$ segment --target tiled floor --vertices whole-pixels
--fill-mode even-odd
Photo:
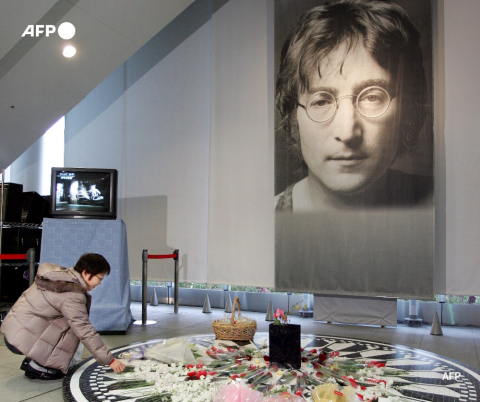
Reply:
[[[302,325],[302,333],[342,336],[404,345],[429,351],[461,362],[480,371],[480,327],[443,327],[443,336],[430,335],[431,327],[426,325],[419,327],[409,327],[401,323],[396,327],[387,327],[332,324],[314,322],[312,318],[303,318],[294,316],[291,321]],[[148,319],[157,321],[151,326],[132,325],[125,335],[103,335],[102,337],[107,346],[112,348],[150,339],[171,337],[212,332],[211,322],[224,314],[223,310],[215,310],[210,314],[202,314],[202,308],[186,307],[179,306],[179,315],[173,315],[173,306],[159,305],[154,307],[148,305]],[[62,380],[48,382],[26,379],[19,367],[23,358],[9,352],[5,345],[2,337],[0,337],[0,402],[29,401],[38,402],[51,402],[62,401]],[[243,314],[256,319],[258,324],[258,331],[267,332],[269,323],[265,319],[265,313],[242,312]],[[135,319],[141,319],[141,303],[132,303],[132,312]],[[89,353],[85,350],[84,357],[90,357]]]

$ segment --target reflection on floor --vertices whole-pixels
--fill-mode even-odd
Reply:
[[[385,342],[403,345],[428,351],[454,359],[480,371],[480,327],[454,327],[442,326],[443,336],[430,335],[431,326],[411,327],[399,323],[397,327],[360,326],[356,325],[328,324],[321,322],[314,322],[312,318],[303,318],[293,315],[290,322],[302,324],[302,332],[321,335],[342,336],[379,342]],[[156,324],[145,326],[131,325],[125,335],[102,335],[103,340],[109,348],[113,348],[151,339],[172,337],[212,332],[211,322],[225,314],[222,310],[212,310],[212,314],[204,314],[201,307],[179,307],[179,315],[173,315],[173,306],[159,305],[154,307],[148,306],[148,320],[155,320]],[[26,379],[19,367],[23,358],[9,352],[4,344],[3,337],[0,337],[0,385],[2,402],[17,402],[21,401],[48,402],[62,401],[62,381],[45,382]],[[269,322],[265,322],[265,313],[254,313],[246,311],[242,314],[257,320],[259,333],[268,331]],[[141,319],[141,303],[132,303],[131,309],[135,319]],[[85,350],[84,357],[90,357],[89,353]]]

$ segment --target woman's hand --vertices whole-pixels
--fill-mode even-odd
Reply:
[[[114,359],[110,364],[109,366],[113,369],[115,373],[119,373],[125,370],[125,366],[121,361]]]

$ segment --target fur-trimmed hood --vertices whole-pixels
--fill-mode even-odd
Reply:
[[[35,279],[35,282],[40,290],[44,290],[51,291],[58,293],[73,292],[78,293],[82,293],[88,296],[88,291],[84,287],[79,284],[74,282],[66,281],[51,280],[47,278],[37,275]]]
[[[57,266],[53,264],[48,264],[49,266],[45,267],[47,264],[43,264],[39,267],[39,271],[35,278],[35,282],[39,290],[45,291],[49,291],[57,293],[63,293],[70,292],[84,294],[87,300],[87,311],[90,312],[91,296],[81,275],[74,271],[73,268],[68,269],[64,267]]]

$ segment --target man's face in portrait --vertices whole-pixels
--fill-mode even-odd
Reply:
[[[385,174],[396,158],[399,140],[398,117],[398,97],[394,93],[392,79],[389,72],[380,66],[369,54],[362,45],[356,45],[345,57],[346,45],[341,45],[320,62],[321,78],[315,69],[309,77],[309,90],[299,94],[298,103],[305,106],[309,104],[310,116],[316,111],[321,114],[324,107],[334,108],[335,100],[326,98],[325,93],[314,95],[320,91],[330,92],[337,101],[336,113],[326,121],[320,122],[312,121],[304,107],[297,107],[297,120],[303,157],[309,169],[309,175],[328,191],[345,194],[352,194],[364,190]],[[377,117],[366,117],[361,114],[375,115],[375,107],[380,102],[387,102],[388,95],[390,99],[389,108]],[[356,96],[369,87],[373,88],[362,93],[358,100]]]

